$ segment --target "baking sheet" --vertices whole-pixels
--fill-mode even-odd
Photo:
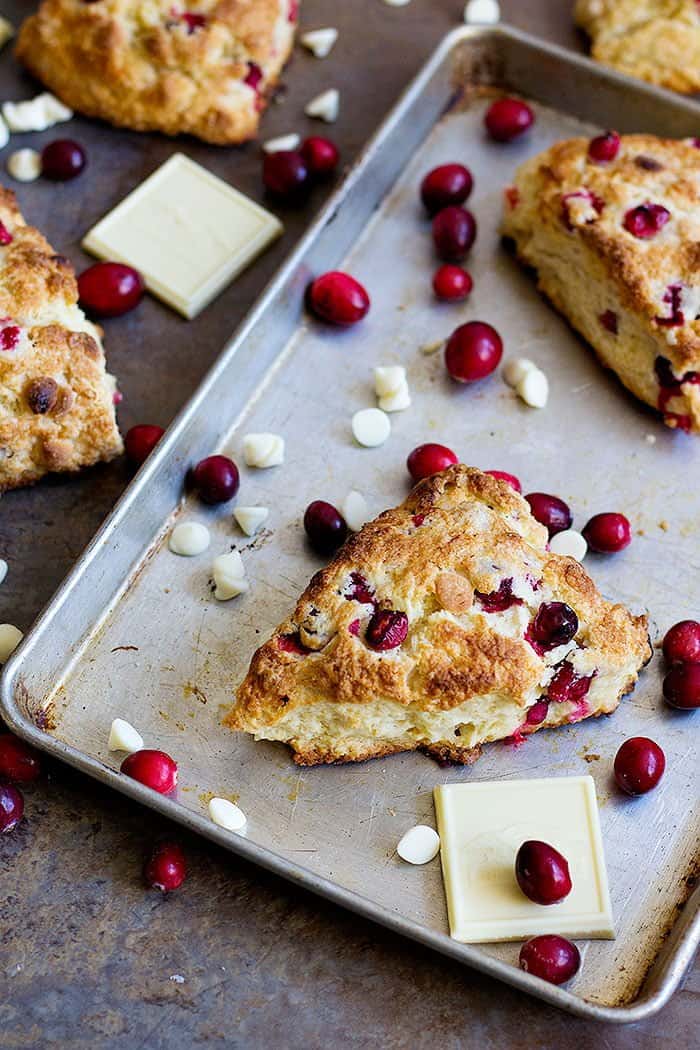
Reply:
[[[407,491],[406,454],[428,439],[448,444],[469,464],[515,472],[527,490],[554,491],[571,503],[578,528],[596,511],[621,508],[633,519],[635,543],[619,558],[588,558],[585,565],[606,595],[651,613],[654,637],[678,619],[697,614],[699,491],[684,481],[699,474],[700,442],[670,431],[630,398],[551,309],[499,243],[497,232],[502,190],[519,161],[554,141],[611,122],[604,111],[595,126],[538,104],[536,129],[525,141],[504,147],[485,141],[481,128],[485,100],[461,94],[405,166],[397,152],[403,133],[416,139],[449,97],[448,86],[455,70],[501,72],[510,46],[510,80],[519,88],[516,58],[533,75],[516,44],[553,62],[557,51],[503,30],[454,33],[370,149],[344,191],[302,245],[284,286],[252,316],[247,343],[239,337],[123,502],[114,523],[88,551],[85,561],[11,666],[4,682],[3,705],[17,728],[32,736],[27,714],[44,725],[67,757],[104,777],[119,764],[106,748],[110,721],[118,715],[136,724],[150,746],[164,747],[180,764],[178,800],[154,800],[157,807],[238,850],[448,952],[578,1012],[627,1020],[661,1004],[679,978],[694,935],[681,936],[697,853],[697,760],[691,718],[663,706],[658,656],[614,717],[537,735],[519,749],[494,744],[474,767],[442,769],[423,755],[404,755],[356,766],[298,770],[283,747],[231,734],[219,724],[255,648],[286,615],[320,561],[305,549],[301,519],[307,503],[319,497],[338,504],[352,487],[365,494],[373,514],[403,499]],[[595,778],[618,936],[615,942],[581,942],[583,967],[567,990],[551,988],[504,964],[517,964],[518,945],[465,947],[449,941],[439,862],[418,869],[404,865],[393,852],[402,832],[416,822],[434,823],[432,788],[438,783],[584,773]],[[174,506],[185,466],[213,421],[224,449],[242,466],[241,434],[269,430],[285,435],[286,465],[266,472],[243,469],[239,502],[271,507],[266,530],[249,541],[236,529],[229,506],[213,510],[189,502],[175,511],[158,541],[137,497],[157,482],[161,504]],[[429,228],[416,193],[422,174],[434,165],[455,158],[469,164],[477,185],[470,201],[480,231],[468,264],[476,285],[467,305],[436,305],[429,286],[435,264]],[[521,404],[496,375],[473,389],[457,387],[446,376],[441,354],[423,352],[466,320],[478,318],[496,324],[508,355],[526,354],[547,371],[552,389],[548,408],[538,413]],[[295,312],[308,274],[338,263],[365,282],[373,308],[362,326],[340,333],[304,319],[283,349],[269,314]],[[361,449],[351,440],[350,419],[356,409],[374,405],[372,367],[396,362],[407,368],[414,406],[392,417],[392,437],[381,449]],[[644,799],[622,799],[611,784],[612,759],[620,743],[630,735],[651,735],[665,750],[668,769],[659,789]],[[234,545],[241,550],[251,582],[251,593],[224,605],[213,600],[209,586],[211,559]],[[176,517],[205,521],[212,533],[211,552],[197,559],[177,558],[167,550],[167,533]],[[212,793],[237,800],[249,817],[245,840],[211,828],[205,806]],[[103,616],[84,639],[68,612],[89,578]],[[622,79],[559,52],[558,59],[592,80],[584,112]],[[347,201],[382,197],[379,149],[402,176],[368,222]],[[115,588],[110,566],[121,561],[124,549],[149,552]],[[668,938],[667,961],[657,966],[648,994],[635,1004],[646,975]],[[345,259],[333,256],[333,219],[340,244],[361,234]],[[433,100],[407,128],[421,97]],[[626,85],[632,97],[664,94]],[[43,688],[35,662],[42,643]],[[673,100],[682,121],[691,106]],[[138,784],[129,793],[148,799]]]

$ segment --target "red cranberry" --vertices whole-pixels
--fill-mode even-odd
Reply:
[[[610,333],[616,335],[618,334],[618,316],[613,310],[607,310],[599,315],[599,320],[602,326]]]
[[[278,648],[285,652],[293,653],[297,655],[306,655],[310,650],[302,644],[298,631],[297,632],[279,635],[277,639]]]
[[[503,481],[511,487],[518,493],[522,493],[522,487],[518,478],[510,473],[498,470],[487,470],[485,473],[495,478]]]
[[[358,572],[350,573],[351,587],[349,591],[345,593],[346,600],[354,600],[364,604],[369,604],[376,605],[374,591],[364,576]]]
[[[44,146],[41,155],[42,174],[47,178],[56,181],[67,181],[79,175],[85,167],[87,159],[84,149],[77,142],[67,139],[58,139]]]
[[[192,35],[196,30],[204,27],[207,22],[207,17],[199,13],[189,12],[184,12],[180,17],[186,26],[188,35]]]
[[[331,140],[318,136],[310,136],[302,142],[300,149],[301,154],[305,162],[310,175],[318,179],[326,178],[334,173],[338,165],[340,158],[339,150]]]
[[[440,444],[427,443],[414,448],[407,458],[407,468],[413,480],[417,482],[436,473],[443,471],[450,466],[458,463],[458,458],[452,450]]]
[[[564,661],[558,668],[548,686],[547,695],[548,700],[556,703],[571,702],[579,705],[588,694],[593,676],[578,676],[573,667],[568,661]]]
[[[305,530],[312,548],[321,555],[326,555],[334,552],[344,543],[347,536],[347,526],[345,520],[335,507],[329,503],[321,500],[317,500],[310,503],[305,512],[303,521]]]
[[[444,264],[434,274],[432,283],[434,292],[437,298],[442,301],[462,301],[467,298],[473,288],[473,282],[469,273],[457,265],[451,264]]]
[[[448,341],[445,351],[445,360],[448,373],[456,381],[466,383],[477,381],[491,374],[498,366],[501,360],[503,349],[502,341],[496,330],[489,324],[477,321],[471,321],[457,328]]]
[[[523,605],[523,600],[512,593],[513,577],[504,579],[500,582],[499,587],[496,591],[486,593],[475,590],[474,595],[479,602],[484,612],[491,613],[502,612],[515,605]]]
[[[542,647],[549,649],[568,643],[577,633],[579,624],[577,615],[569,605],[562,602],[554,601],[541,604],[533,622],[531,626],[531,634],[532,640]]]
[[[450,163],[436,167],[423,178],[420,191],[422,202],[431,217],[442,209],[451,205],[461,205],[469,196],[473,186],[473,179],[470,170],[461,164]]]
[[[1,733],[0,738],[0,778],[19,783],[25,783],[32,782],[38,779],[41,773],[41,764],[39,755],[36,751],[23,741],[9,733]]]
[[[9,784],[0,783],[0,834],[11,832],[21,820],[24,812],[24,802],[22,794],[17,788]]]
[[[14,240],[13,236],[2,222],[0,220],[0,245],[5,246],[9,245]]]
[[[580,965],[580,953],[575,944],[563,937],[553,934],[537,936],[522,945],[519,956],[519,964],[521,969],[555,985],[563,984],[570,979],[578,972]]]
[[[590,549],[599,553],[612,553],[620,551],[629,545],[631,541],[631,528],[628,519],[620,513],[613,512],[597,514],[591,518],[582,531]]]
[[[328,322],[340,326],[350,326],[362,320],[370,309],[370,298],[362,284],[348,274],[340,271],[330,271],[316,278],[310,286],[308,293],[308,302],[315,315]]]
[[[168,754],[160,750],[152,749],[143,749],[127,756],[121,764],[120,771],[124,774],[138,781],[148,787],[162,794],[169,794],[173,792],[177,784],[178,771],[177,764]]]
[[[620,147],[620,137],[618,133],[614,131],[606,131],[605,133],[592,139],[589,144],[588,155],[591,160],[598,163],[604,163],[612,161],[617,155]]]
[[[614,773],[617,784],[626,793],[634,796],[647,793],[657,785],[665,770],[665,756],[661,748],[652,740],[642,737],[634,737],[625,741],[617,752],[614,763]]]
[[[665,677],[663,685],[663,694],[670,706],[681,709],[695,709],[700,707],[700,663],[686,663],[674,665]]]
[[[131,267],[117,262],[101,262],[91,266],[78,277],[78,286],[80,303],[90,315],[101,317],[112,317],[119,316],[133,309],[140,301],[144,293],[145,287],[143,279],[138,271]]]
[[[626,230],[639,239],[649,239],[657,234],[670,218],[670,212],[663,206],[648,202],[627,211],[624,218],[624,226]]]
[[[432,234],[436,251],[440,258],[449,262],[459,262],[466,256],[473,244],[476,237],[477,228],[476,221],[471,212],[464,208],[457,206],[449,206],[436,213],[432,223]]]
[[[485,116],[484,121],[488,132],[493,139],[499,142],[509,142],[526,132],[534,122],[534,114],[530,107],[522,101],[512,98],[503,98],[492,103]]]
[[[155,846],[144,866],[144,878],[148,886],[159,890],[165,893],[175,890],[182,884],[186,876],[186,864],[185,857],[178,843],[166,841]]]
[[[547,700],[540,700],[529,708],[526,715],[526,724],[531,725],[538,725],[542,723],[547,716],[549,704]]]
[[[557,497],[546,493],[534,492],[525,496],[534,518],[548,529],[550,538],[557,533],[568,529],[572,526],[573,519],[570,509],[564,501]]]
[[[669,305],[669,312],[667,316],[655,316],[655,322],[662,327],[679,327],[685,324],[685,314],[682,308],[684,287],[683,283],[678,283],[667,286],[668,287],[662,298],[662,302]]]
[[[544,842],[536,840],[529,840],[522,844],[516,856],[515,867],[516,878],[523,893],[534,902],[543,905],[550,905],[561,901],[570,893],[572,886],[567,860],[552,846]]]
[[[263,182],[266,189],[272,196],[292,203],[298,202],[304,198],[310,188],[310,173],[306,161],[300,152],[288,150],[282,150],[264,154],[263,165]]]
[[[222,455],[212,455],[201,460],[194,468],[192,474],[192,482],[200,499],[207,504],[217,504],[225,502],[233,498],[238,491],[240,479],[237,465],[229,458]]]
[[[255,91],[258,92],[259,86],[263,78],[263,72],[260,66],[255,61],[247,61],[248,70],[243,82]]]
[[[406,613],[384,609],[380,609],[375,612],[368,624],[366,634],[367,643],[376,651],[385,651],[393,649],[402,644],[408,634],[408,618]]]
[[[663,645],[663,652],[666,659],[670,664],[679,663],[700,663],[700,622],[693,620],[684,620],[671,627],[664,638]]]
[[[145,461],[165,432],[163,428],[156,425],[140,424],[130,428],[125,437],[125,449],[128,459],[135,465],[139,466]]]

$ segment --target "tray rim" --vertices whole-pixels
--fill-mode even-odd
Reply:
[[[350,169],[268,283],[190,397],[177,414],[152,456],[137,473],[0,673],[0,713],[13,732],[41,750],[239,856],[372,921],[577,1016],[610,1023],[633,1023],[648,1019],[662,1009],[679,986],[700,944],[700,886],[690,898],[672,927],[677,944],[663,964],[656,989],[624,1006],[609,1006],[593,1003],[561,987],[550,985],[484,952],[479,945],[463,944],[395,913],[358,893],[349,890],[264,847],[248,842],[243,835],[228,832],[173,799],[161,796],[38,727],[20,708],[17,697],[23,686],[22,668],[90,565],[99,557],[109,540],[162,465],[167,462],[189,420],[217,381],[220,373],[304,259],[319,234],[331,221],[351,186],[358,182],[369,162],[416,97],[463,40],[486,41],[499,38],[536,49],[579,68],[598,79],[667,102],[700,118],[700,104],[603,66],[588,58],[505,24],[487,27],[463,26],[450,31],[437,46],[367,142]],[[96,621],[63,670],[78,660],[86,640],[100,627]],[[160,533],[143,549],[144,560]],[[120,590],[106,605],[107,611],[118,598]]]

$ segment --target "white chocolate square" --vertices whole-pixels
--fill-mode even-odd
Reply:
[[[603,939],[615,938],[612,914],[594,784],[591,776],[581,776],[442,785],[434,789],[451,938],[466,943],[519,940],[542,934]],[[544,906],[530,901],[521,890],[513,873],[518,848],[529,839],[541,840],[555,847],[567,859],[573,884],[570,894],[560,903]]]
[[[193,318],[234,278],[284,230],[276,217],[183,154],[177,152],[88,232],[82,243],[85,249],[101,259],[123,262],[140,270],[149,291],[189,319]]]

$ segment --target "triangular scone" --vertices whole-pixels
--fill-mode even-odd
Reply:
[[[289,743],[299,764],[354,761],[419,748],[442,759],[468,763],[478,757],[482,744],[613,711],[650,654],[646,616],[634,617],[622,606],[605,601],[577,561],[547,552],[547,531],[531,517],[527,502],[507,485],[475,469],[459,465],[420,483],[400,507],[387,511],[351,538],[327,568],[315,575],[293,614],[256,653],[225,724],[264,739]],[[552,613],[551,602],[566,603],[578,618],[578,631],[567,644],[540,644],[535,622],[544,604],[540,625]]]
[[[576,0],[575,19],[591,39],[591,53],[595,59],[628,74],[680,92],[689,93],[700,91],[700,11],[696,0]]]
[[[648,135],[623,135],[615,158],[602,164],[589,158],[589,140],[581,138],[561,142],[524,163],[516,172],[514,185],[505,190],[503,234],[514,241],[520,259],[536,270],[540,289],[588,341],[601,359],[638,398],[662,412],[667,425],[700,434],[700,150],[689,141],[662,140]]]
[[[23,23],[16,48],[17,57],[66,104],[87,115],[137,130],[155,130],[171,135],[188,133],[215,144],[237,144],[254,136],[268,96],[290,52],[298,13],[299,0],[193,0],[182,3],[165,0],[43,0],[38,11]]]
[[[115,417],[115,379],[105,371],[105,360],[98,328],[88,321],[77,304],[78,290],[73,270],[67,258],[57,254],[38,230],[26,224],[12,192],[0,186],[0,492],[32,483],[49,472],[76,470],[117,456],[123,448]]]

